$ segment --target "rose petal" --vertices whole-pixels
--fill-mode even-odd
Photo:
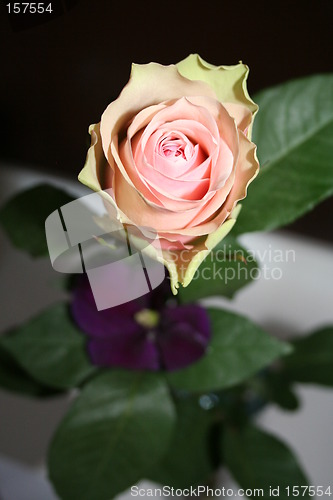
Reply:
[[[257,146],[253,143],[240,131],[239,135],[240,153],[236,168],[234,184],[233,185],[227,200],[226,206],[230,211],[235,207],[237,202],[245,198],[249,184],[255,179],[259,171],[259,165],[256,153]]]
[[[230,115],[230,116],[234,118],[238,128],[245,133],[247,131],[253,120],[253,116],[250,110],[245,106],[240,104],[232,103],[223,103],[223,105]]]
[[[86,161],[84,167],[79,175],[79,181],[94,190],[101,190],[101,181],[104,175],[104,169],[110,168],[104,155],[101,143],[100,127],[100,123],[96,124],[90,125],[89,130],[91,137],[91,147],[88,149]],[[112,181],[110,185],[112,187]]]
[[[241,63],[231,66],[215,66],[205,61],[197,54],[192,54],[177,64],[178,71],[185,77],[195,81],[198,80],[208,83],[210,87],[214,90],[218,100],[222,103],[233,103],[243,105],[250,110],[253,119],[259,107],[253,102],[248,93],[246,84],[249,72],[249,67]],[[249,128],[248,137],[251,138],[251,124]]]
[[[189,193],[193,192],[191,185],[187,184],[179,184],[178,188],[172,175],[161,172],[154,168],[151,147],[146,150],[150,138],[161,126],[164,132],[176,130],[182,133],[192,133],[190,139],[194,140],[206,150],[208,155],[213,153],[212,148],[216,149],[219,140],[218,129],[215,121],[204,107],[194,105],[186,99],[182,98],[156,113],[146,128],[133,143],[133,152],[129,141],[131,137],[129,132],[127,141],[123,141],[119,149],[119,155],[116,146],[110,145],[119,168],[127,181],[138,190],[150,202],[157,203],[156,196],[161,200],[163,205],[172,210],[172,204],[166,204],[165,196],[183,203],[196,198],[194,193],[189,197]],[[199,199],[205,196],[207,181],[204,188],[198,186],[197,191]],[[163,185],[162,197],[157,196]],[[195,172],[194,176],[197,180],[200,172]],[[168,178],[162,175],[166,175],[172,179],[168,185]],[[177,181],[181,181],[183,176],[177,176]],[[203,169],[206,174],[209,164]],[[174,210],[181,209],[178,203]],[[184,181],[191,180],[187,176]],[[223,168],[219,170],[223,174]],[[181,116],[182,120],[177,119]]]
[[[173,231],[184,228],[195,215],[198,211],[194,208],[186,211],[176,212],[161,208],[157,208],[148,204],[138,192],[135,188],[128,184],[120,172],[115,172],[114,185],[115,198],[118,206],[135,225],[151,227],[157,231],[164,230],[171,230]]]
[[[211,87],[204,82],[189,80],[180,75],[175,65],[165,66],[155,63],[148,63],[150,64],[140,65],[133,64],[130,79],[128,83],[124,88],[118,98],[108,106],[102,116],[101,123],[101,134],[104,153],[109,162],[113,162],[110,147],[111,140],[127,122],[141,110],[150,106],[169,100],[178,99],[184,96],[205,95],[215,97],[215,94]]]
[[[93,190],[99,193],[106,202],[111,216],[112,220],[118,219],[125,223],[128,222],[126,217],[115,203],[112,185],[113,187],[113,171],[111,167],[107,162],[103,152],[100,133],[100,124],[94,124],[89,127],[89,132],[91,136],[91,145],[88,151],[86,161],[84,166],[78,177],[79,181]],[[109,187],[107,191],[103,191],[104,179],[107,177],[109,183]]]

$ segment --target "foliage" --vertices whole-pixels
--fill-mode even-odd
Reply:
[[[85,336],[72,321],[66,304],[57,304],[26,323],[0,336],[0,385],[3,389],[34,397],[52,396],[76,388],[78,394],[55,434],[49,452],[49,473],[58,495],[65,500],[108,500],[145,477],[178,489],[208,483],[213,472],[222,464],[227,467],[242,488],[264,489],[264,498],[270,497],[269,489],[280,487],[280,498],[287,497],[286,486],[307,485],[307,480],[291,450],[277,438],[254,426],[252,415],[268,404],[275,404],[288,411],[298,409],[295,383],[310,383],[333,386],[333,326],[328,326],[305,337],[293,339],[288,343],[279,341],[244,317],[219,309],[208,308],[212,331],[212,340],[205,356],[190,366],[174,372],[148,372],[102,369],[92,365],[87,354]],[[262,167],[258,179],[252,183],[233,233],[220,243],[201,265],[209,276],[215,271],[222,279],[206,280],[201,272],[188,288],[180,290],[178,301],[185,304],[215,295],[230,297],[256,277],[259,265],[249,258],[249,252],[238,243],[236,237],[245,232],[275,229],[291,222],[333,193],[333,75],[316,75],[262,91],[255,98],[261,108],[254,126],[254,137]],[[0,210],[0,222],[14,245],[38,258],[47,254],[44,225],[47,215],[72,200],[71,196],[52,186],[40,185],[17,195]],[[70,289],[74,282],[71,278],[67,284]]]

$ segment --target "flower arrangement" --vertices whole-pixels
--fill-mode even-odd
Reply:
[[[66,273],[61,283],[68,292],[69,301],[52,306],[34,318],[0,337],[0,387],[33,397],[51,397],[68,391],[74,401],[51,441],[48,460],[49,476],[60,499],[109,500],[130,487],[138,495],[135,483],[144,478],[189,495],[197,495],[199,485],[211,485],[219,466],[226,466],[250,498],[254,488],[262,488],[267,498],[275,487],[284,499],[290,487],[309,484],[296,458],[284,443],[255,426],[253,416],[271,402],[291,411],[299,406],[292,387],[297,382],[332,385],[333,348],[333,326],[328,326],[299,340],[280,341],[246,318],[217,307],[207,307],[202,299],[219,296],[231,297],[255,278],[260,266],[240,244],[237,238],[245,232],[273,230],[288,224],[333,193],[333,75],[315,75],[262,91],[253,101],[246,90],[248,67],[241,63],[234,66],[213,66],[194,54],[175,65],[133,65],[129,83],[104,112],[99,123],[90,126],[91,144],[79,180],[94,191],[88,200],[101,200],[104,212],[80,207],[71,194],[49,185],[41,185],[18,194],[0,210],[0,222],[14,245],[40,259],[49,253],[54,268]],[[232,279],[222,279],[232,269]],[[312,496],[306,488],[303,496]]]

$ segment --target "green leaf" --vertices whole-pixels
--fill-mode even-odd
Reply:
[[[253,379],[249,381],[249,385],[252,391],[265,401],[272,402],[285,410],[293,411],[299,408],[299,402],[297,397],[292,388],[292,382],[286,375],[285,371],[280,369],[277,370],[275,366],[273,371],[273,369],[266,370]]]
[[[257,145],[261,169],[259,175],[250,186],[247,199],[242,202],[243,207],[233,231],[233,235],[253,231],[271,230],[290,223],[311,209],[321,201],[333,194],[333,74],[317,75],[289,82],[261,92],[254,99],[259,105],[259,111],[255,121],[253,140]]]
[[[333,386],[333,325],[319,330],[305,337],[294,340],[292,344],[294,348],[293,353],[284,360],[284,368],[288,377],[292,380],[298,382],[319,384],[327,386]]]
[[[179,287],[179,300],[184,303],[196,301],[205,297],[222,295],[231,298],[241,288],[249,283],[256,278],[258,271],[258,266],[251,252],[242,247],[233,237],[226,237],[221,243],[217,245],[200,266],[189,287]]]
[[[0,346],[0,388],[4,389],[11,392],[17,393],[23,396],[36,397],[45,397],[58,395],[59,391],[48,387],[38,382],[34,379],[19,366],[6,350],[5,350]]]
[[[13,245],[21,249],[30,253],[33,257],[37,257],[47,255],[48,251],[45,233],[45,220],[51,213],[65,204],[73,201],[73,197],[61,190],[53,186],[45,184],[41,184],[20,193],[9,200],[0,210],[0,222],[7,233]]]
[[[49,475],[61,500],[103,500],[110,499],[146,475],[151,468],[165,453],[169,445],[175,422],[175,412],[166,384],[160,374],[135,372],[115,370],[106,372],[97,376],[86,385],[56,432],[49,454]]]
[[[213,337],[206,354],[197,362],[184,369],[173,372],[168,375],[169,383],[176,388],[198,392],[202,392],[221,389],[240,383],[264,367],[268,365],[277,358],[290,352],[290,346],[272,337],[250,321],[243,317],[220,309],[208,309],[212,327]]]
[[[17,363],[35,379],[40,382],[55,388],[64,389],[78,386],[89,376],[97,370],[90,362],[85,349],[86,338],[71,321],[69,312],[65,304],[58,304],[43,312],[32,320],[6,335],[1,336],[0,345],[14,358]]]
[[[234,478],[242,489],[252,489],[252,495],[246,495],[251,498],[275,498],[269,495],[270,488],[279,488],[279,495],[275,496],[280,499],[291,499],[293,486],[306,486],[308,482],[295,457],[285,444],[273,436],[253,426],[249,425],[239,429],[226,427],[222,439],[221,447],[225,462]],[[307,494],[303,495],[303,489],[300,495],[303,498],[309,498]],[[286,487],[290,486],[290,493],[288,497]],[[263,490],[263,495],[258,493],[259,488]]]
[[[270,400],[285,410],[293,411],[299,409],[299,402],[297,397],[292,388],[291,382],[285,375],[285,373],[275,372],[270,371],[267,376],[266,385],[267,383],[267,395]]]
[[[212,423],[212,416],[211,412],[203,410],[199,405],[198,398],[188,397],[176,399],[177,419],[172,439],[169,446],[168,452],[152,471],[146,477],[160,484],[182,489],[206,483],[210,475],[213,471],[213,467],[210,459],[208,435],[210,427]]]

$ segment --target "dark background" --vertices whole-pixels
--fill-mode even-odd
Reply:
[[[261,89],[297,77],[333,71],[333,38],[332,34],[333,2],[329,0],[279,2],[206,0],[199,2],[165,2],[151,1],[133,2],[105,0],[68,0],[52,1],[53,15],[7,15],[6,0],[0,6],[0,32],[2,76],[0,80],[1,138],[0,160],[5,164],[11,163],[35,167],[75,178],[83,165],[88,144],[88,125],[99,121],[104,108],[117,96],[128,79],[131,63],[158,62],[165,64],[176,63],[194,51],[213,64],[234,64],[241,60],[251,68],[248,85],[251,95]],[[333,205],[330,199],[290,228],[333,241],[333,233],[329,215],[333,213]]]

